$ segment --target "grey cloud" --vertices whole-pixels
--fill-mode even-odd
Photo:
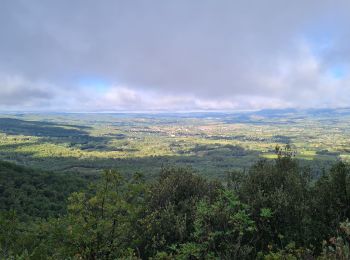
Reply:
[[[264,1],[192,0],[166,1],[162,0],[144,1],[107,1],[78,0],[44,1],[6,0],[1,3],[0,14],[0,70],[1,74],[20,75],[31,81],[44,81],[52,85],[45,90],[22,86],[18,88],[32,93],[27,94],[36,100],[53,95],[71,96],[72,106],[79,101],[80,89],[74,93],[74,82],[77,78],[89,75],[105,78],[112,82],[123,84],[136,91],[154,91],[166,96],[188,96],[203,100],[212,100],[215,105],[218,101],[237,103],[243,96],[261,100],[263,107],[265,99],[280,100],[280,102],[297,106],[305,103],[312,92],[323,101],[323,97],[318,91],[335,85],[320,80],[327,69],[340,60],[347,64],[349,55],[348,29],[350,22],[345,10],[349,10],[350,4],[343,0],[335,1],[290,1],[272,0]],[[285,76],[279,67],[286,62],[294,66],[301,66],[304,52],[300,50],[305,35],[315,30],[322,31],[326,23],[333,34],[332,45],[315,57],[318,67],[310,71],[291,67]],[[248,107],[256,101],[243,101],[242,106]],[[311,104],[318,107],[323,104]],[[203,101],[196,104],[207,103]]]
[[[44,86],[40,83],[34,84],[31,82],[25,81],[23,78],[17,77],[0,76],[0,107],[9,106],[28,106],[37,104],[37,102],[43,103],[48,101],[54,97],[54,95],[48,86]]]

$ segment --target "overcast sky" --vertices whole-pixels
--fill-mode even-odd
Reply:
[[[240,1],[230,0],[134,0],[55,0],[1,0],[0,5],[0,110],[88,111],[213,110],[231,110],[292,107],[299,108],[350,107],[350,1],[344,0],[244,0]]]

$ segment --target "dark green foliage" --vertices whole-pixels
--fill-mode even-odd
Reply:
[[[121,175],[114,171],[105,171],[102,182],[94,189],[86,193],[73,193],[69,199],[68,214],[66,217],[62,218],[60,223],[62,230],[64,240],[58,239],[56,246],[61,252],[60,258],[68,257],[74,255],[78,256],[84,259],[114,259],[128,255],[131,252],[137,252],[137,241],[139,241],[139,235],[136,231],[137,222],[144,207],[144,187],[140,175],[135,175],[130,181],[123,179]]]
[[[322,253],[320,259],[323,260],[333,260],[342,259],[340,260],[350,259],[350,224],[349,220],[345,220],[347,221],[340,223],[337,234],[337,236],[330,238],[327,243],[327,241],[324,241],[323,244]]]
[[[257,219],[262,208],[269,208],[273,211],[273,216],[270,220],[269,227],[261,227],[262,229],[259,247],[264,250],[271,241],[275,241],[279,245],[283,245],[288,241],[293,241],[302,244],[307,243],[305,233],[309,205],[310,185],[309,171],[299,167],[296,161],[292,160],[290,156],[280,156],[273,162],[264,160],[260,161],[251,168],[244,179],[238,192],[242,200],[251,207],[252,216]]]
[[[66,201],[68,196],[73,192],[82,189],[86,187],[87,182],[84,178],[67,174],[61,174],[49,172],[44,172],[30,169],[5,162],[0,162],[0,211],[15,210],[21,218],[35,217],[44,218],[61,215],[66,213]]]
[[[185,244],[181,244],[177,250],[177,256],[186,259],[194,258],[199,259],[209,258],[230,259],[245,259],[253,256],[253,241],[255,237],[256,226],[254,221],[250,218],[248,206],[241,203],[238,199],[232,192],[225,190],[221,190],[215,201],[211,202],[207,199],[203,199],[197,204],[194,223],[195,227],[191,241]]]
[[[1,212],[0,215],[0,231],[1,229],[0,244],[1,254],[0,258],[5,259],[14,252],[11,251],[18,246],[16,242],[17,242],[19,234],[18,229],[18,225],[19,225],[17,217],[14,211],[9,211],[7,212]]]
[[[153,254],[159,251],[168,251],[169,244],[184,243],[190,240],[190,235],[194,230],[194,221],[196,208],[196,204],[203,198],[207,198],[208,200],[212,200],[217,196],[218,188],[221,187],[220,183],[212,181],[208,181],[192,173],[190,169],[174,168],[163,168],[160,175],[159,179],[151,185],[148,194],[146,203],[146,215],[142,221],[145,240],[150,242],[145,246],[145,250]]]
[[[344,162],[339,162],[331,168],[330,173],[324,173],[316,183],[313,190],[312,199],[313,210],[312,214],[315,231],[315,238],[320,239],[326,234],[331,234],[335,235],[334,232],[339,223],[350,217],[350,170],[349,165],[342,163]]]
[[[213,145],[200,145],[196,144],[193,148],[188,151],[189,152],[193,152],[197,154],[201,152],[206,154],[209,155],[216,155],[221,153],[225,153],[228,156],[244,156],[248,154],[249,153],[245,149],[240,146],[228,144],[226,145],[215,144]]]
[[[54,123],[39,121],[26,121],[17,119],[7,118],[0,118],[0,130],[1,132],[13,135],[22,135],[29,136],[33,135],[47,137],[70,137],[75,136],[86,135],[86,131],[80,130],[88,127],[85,127],[70,125],[59,125]],[[63,128],[67,126],[71,128]]]
[[[113,170],[105,171],[102,179],[92,184],[82,192],[73,192],[68,199],[67,212],[60,208],[53,212],[42,210],[42,212],[30,211],[31,206],[38,210],[47,208],[45,197],[49,201],[55,201],[55,197],[46,191],[45,187],[54,194],[61,192],[66,189],[64,194],[81,186],[66,182],[67,175],[53,175],[49,178],[47,173],[40,173],[6,163],[2,164],[2,194],[11,193],[21,200],[28,199],[28,207],[20,207],[7,198],[1,197],[0,228],[0,258],[9,259],[273,259],[348,259],[349,255],[350,232],[348,218],[350,218],[349,187],[350,170],[348,165],[340,161],[318,179],[312,180],[309,169],[300,166],[293,156],[293,152],[288,146],[285,150],[277,149],[278,158],[273,161],[261,160],[244,172],[231,172],[225,185],[215,181],[210,181],[197,175],[191,169],[177,168],[163,168],[158,178],[147,183],[139,173],[127,178]],[[23,189],[27,192],[19,196]],[[8,190],[7,186],[17,188]]]

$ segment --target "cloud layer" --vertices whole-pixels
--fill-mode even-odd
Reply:
[[[266,1],[192,0],[166,1],[162,0],[146,1],[105,1],[79,0],[46,1],[4,0],[0,9],[0,109],[37,110],[97,111],[130,110],[226,110],[260,108],[297,107],[341,107],[350,105],[349,69],[350,53],[350,17],[346,12],[350,7],[348,1],[342,0],[330,1],[302,0],[290,1],[270,0]]]

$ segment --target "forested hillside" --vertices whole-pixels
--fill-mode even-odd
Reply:
[[[230,172],[225,181],[207,180],[189,168],[164,167],[155,180],[145,181],[143,174],[136,174],[131,178],[112,170],[106,170],[100,180],[94,181],[87,187],[86,180],[65,175],[59,176],[40,173],[5,163],[1,163],[1,177],[0,258],[7,259],[349,259],[350,225],[350,166],[341,162],[337,162],[319,178],[313,178],[310,169],[299,165],[298,161],[293,158],[293,153],[288,147],[284,149],[276,148],[277,160],[261,160],[247,170]],[[67,202],[65,199],[72,190]]]
[[[15,210],[19,217],[24,219],[56,217],[66,213],[66,201],[69,194],[75,191],[78,191],[87,187],[88,179],[82,176],[80,177],[69,174],[62,174],[49,172],[45,172],[38,170],[34,170],[9,163],[0,161],[0,210],[4,211]]]

